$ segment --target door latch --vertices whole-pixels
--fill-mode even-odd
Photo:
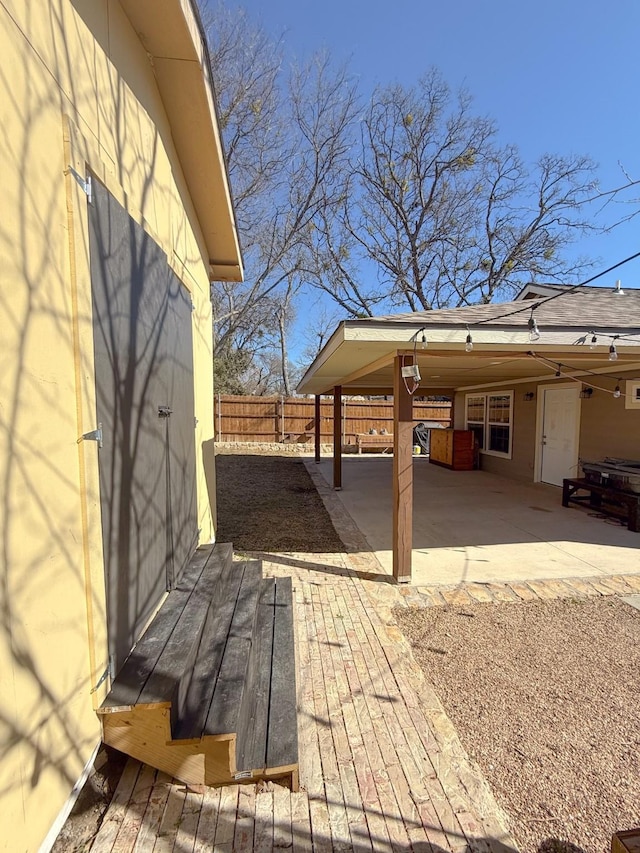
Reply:
[[[172,413],[172,409],[167,405],[158,406],[158,418],[166,418],[170,417]]]

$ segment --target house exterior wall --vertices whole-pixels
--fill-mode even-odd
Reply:
[[[107,666],[104,583],[96,443],[77,439],[96,427],[92,321],[86,198],[70,167],[83,177],[90,169],[167,253],[170,265],[192,294],[193,314],[198,522],[203,542],[215,535],[208,491],[214,490],[203,461],[213,441],[211,318],[208,275],[203,245],[148,57],[117,0],[3,0],[0,9],[0,165],[3,216],[0,222],[0,786],[0,850],[36,850],[42,844],[101,736],[95,709],[103,699],[107,681],[96,687]]]
[[[588,461],[597,461],[607,456],[640,460],[640,409],[625,409],[624,398],[615,398],[603,388],[612,392],[619,380],[624,393],[625,379],[637,378],[637,373],[621,372],[615,377],[606,376],[588,377],[597,386],[590,399],[580,400],[579,458]],[[550,385],[547,379],[544,383],[503,384],[490,390],[514,390],[512,455],[510,459],[481,453],[481,468],[492,473],[519,480],[532,482],[535,476],[537,398],[540,384]],[[465,429],[465,399],[467,392],[460,392],[454,397],[455,428]],[[526,394],[531,392],[535,395],[533,400],[525,400]]]
[[[591,398],[582,401],[580,439],[580,458],[586,461],[598,461],[607,456],[620,458],[640,460],[640,409],[626,409],[624,398],[617,398],[595,389]],[[617,383],[617,378],[598,378],[592,381],[599,386],[613,390]],[[625,379],[638,379],[638,373],[621,373],[621,390],[625,390]]]

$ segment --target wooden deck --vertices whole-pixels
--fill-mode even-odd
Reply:
[[[484,780],[473,771],[434,692],[428,687],[401,634],[384,620],[384,606],[374,608],[367,590],[382,586],[399,593],[380,578],[368,580],[355,570],[364,566],[370,555],[304,555],[277,558],[263,564],[267,575],[293,575],[299,698],[300,791],[296,792],[272,782],[191,790],[148,766],[130,760],[93,848],[94,853],[134,851],[269,851],[282,848],[298,851],[465,851],[471,849],[505,851],[503,845],[512,846],[499,811]]]

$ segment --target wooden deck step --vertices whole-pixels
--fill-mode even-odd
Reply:
[[[233,550],[231,544],[224,544],[214,548],[202,548],[197,550],[176,588],[172,590],[153,620],[153,630],[147,630],[132,651],[112,684],[111,690],[102,705],[102,709],[132,706],[138,704],[162,702],[167,700],[167,680],[161,676],[172,669],[172,660],[183,657],[185,653],[175,634],[176,625],[183,619],[192,626],[198,617],[204,623],[206,612],[224,573],[232,563]],[[185,631],[180,631],[183,643]]]
[[[238,772],[256,777],[267,768],[279,768],[284,772],[297,772],[298,753],[296,692],[292,687],[295,683],[295,667],[291,578],[265,579],[258,609],[255,637],[255,650],[247,676],[245,695],[238,726],[237,759]]]
[[[291,579],[263,579],[260,561],[233,562],[231,546],[216,546],[198,551],[178,589],[171,592],[121,670],[99,712],[105,742],[190,784],[226,784],[241,779],[289,778],[292,787],[297,789],[297,738],[295,664]]]
[[[259,562],[235,563],[233,573],[229,573],[229,582],[218,606],[211,608],[202,640],[202,651],[194,668],[193,678],[177,725],[174,730],[174,739],[190,739],[235,732],[238,713],[251,646],[252,632],[262,579],[261,567]]]

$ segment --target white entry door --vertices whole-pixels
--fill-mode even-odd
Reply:
[[[572,387],[563,387],[543,389],[542,412],[541,459],[540,478],[542,482],[560,486],[564,478],[576,477],[578,463],[579,385]]]

